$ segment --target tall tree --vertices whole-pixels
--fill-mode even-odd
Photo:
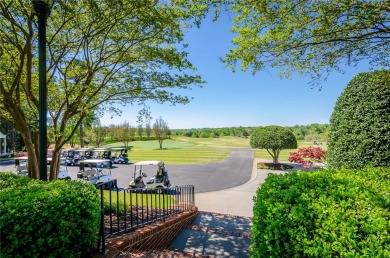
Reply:
[[[162,150],[162,145],[168,134],[169,130],[168,123],[160,116],[155,122],[153,125],[153,130],[156,137],[159,143],[160,150],[161,148]]]
[[[330,71],[342,71],[344,65],[356,65],[362,61],[369,61],[373,67],[390,67],[390,5],[388,0],[331,0],[325,1],[299,0],[231,0],[231,7],[236,16],[234,20],[234,26],[231,31],[237,35],[232,42],[237,46],[229,52],[224,61],[234,69],[239,63],[244,71],[249,69],[255,72],[263,69],[268,66],[280,69],[282,75],[287,77],[296,72],[311,75],[313,83],[318,83],[322,79],[326,78]]]
[[[172,93],[170,89],[189,89],[193,86],[202,84],[201,78],[193,73],[194,67],[186,58],[185,45],[183,41],[183,28],[187,20],[196,16],[179,6],[180,2],[146,0],[140,1],[84,0],[56,0],[48,20],[47,35],[48,57],[48,107],[54,144],[53,160],[50,172],[50,180],[57,179],[60,150],[75,134],[84,118],[94,112],[116,111],[112,104],[142,103],[147,100],[177,104],[190,102],[188,97]],[[26,145],[29,159],[29,175],[34,178],[39,178],[38,160],[39,156],[38,137],[30,137],[38,134],[38,104],[36,19],[30,0],[5,0],[0,2],[0,119],[16,129],[22,137]],[[69,133],[65,133],[67,127],[71,127]]]
[[[93,143],[95,147],[99,147],[104,144],[104,139],[108,132],[108,128],[105,127],[101,125],[100,120],[98,117],[92,124],[91,127],[86,130],[86,135],[90,143]]]
[[[150,138],[150,136],[152,132],[152,130],[150,122],[147,122],[145,125],[145,132],[147,136],[147,138]]]
[[[144,129],[142,124],[138,124],[137,128],[137,132],[140,138],[141,140],[142,138]]]

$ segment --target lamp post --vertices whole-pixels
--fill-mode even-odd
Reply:
[[[40,180],[47,180],[47,96],[46,73],[46,21],[49,16],[53,0],[32,0],[33,6],[38,18],[38,40],[39,62],[39,158]]]

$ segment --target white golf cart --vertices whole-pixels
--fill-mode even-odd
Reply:
[[[155,189],[162,190],[163,188],[167,188],[171,186],[167,170],[165,170],[164,163],[161,161],[141,161],[134,164],[135,166],[134,174],[133,178],[129,184],[129,188],[138,188]],[[156,171],[155,176],[146,181],[146,184],[145,184],[142,177],[147,177],[147,174],[144,172],[148,170],[149,171]]]
[[[111,159],[111,149],[109,148],[93,148],[93,158],[96,159],[102,159],[106,160],[107,158],[110,162],[110,167],[111,167],[113,163]]]
[[[28,175],[28,157],[26,156],[22,156],[24,157],[18,157],[14,158],[15,162],[16,174],[21,175]]]
[[[127,148],[121,148],[117,147],[119,148],[111,148],[111,151],[114,152],[115,152],[115,154],[112,158],[113,163],[123,164],[127,164],[129,161],[127,153]]]
[[[87,160],[81,160],[80,163],[80,170],[77,174],[77,181],[81,181],[90,183],[91,184],[97,185],[108,182],[113,180],[113,178],[111,174],[110,165],[111,160],[105,159],[89,159]],[[107,188],[111,188],[115,185],[111,185]]]
[[[64,180],[71,180],[71,178],[68,172],[67,167],[67,159],[65,158],[60,158],[60,164],[59,168],[58,175],[57,179]],[[52,158],[47,158],[48,164],[50,164],[52,160]],[[48,174],[49,173],[50,167],[48,167]]]
[[[79,165],[81,160],[88,159],[92,159],[93,157],[93,149],[91,148],[79,148],[77,149],[69,148],[67,149],[63,149],[62,154],[62,156],[66,157],[66,159],[67,165],[72,166]]]

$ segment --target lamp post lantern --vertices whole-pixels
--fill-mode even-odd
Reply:
[[[38,42],[39,64],[39,158],[40,180],[47,180],[47,96],[46,73],[46,22],[48,17],[49,17],[53,0],[32,0],[33,6],[38,18]]]

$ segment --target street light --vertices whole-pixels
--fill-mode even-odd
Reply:
[[[51,8],[54,0],[32,0],[33,5],[36,13],[38,17],[38,40],[39,62],[39,157],[40,179],[43,180],[47,180],[47,97],[46,74],[46,21],[50,14]]]

